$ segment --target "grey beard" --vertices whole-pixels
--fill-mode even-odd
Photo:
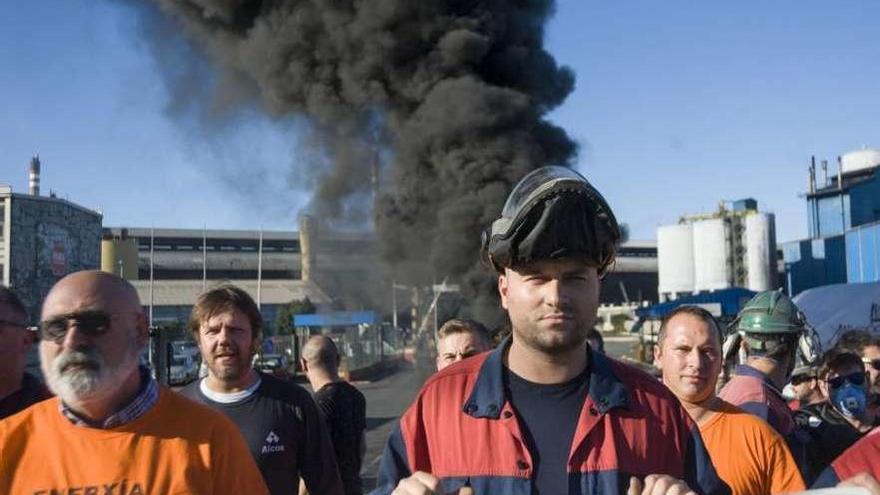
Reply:
[[[75,350],[66,352],[58,356],[50,363],[40,362],[49,389],[67,403],[95,399],[115,393],[127,376],[129,367],[137,365],[137,356],[132,357],[130,349],[125,351],[130,355],[114,369],[109,368],[100,353],[94,348],[89,348],[82,350]],[[73,364],[84,365],[71,369],[64,368]]]

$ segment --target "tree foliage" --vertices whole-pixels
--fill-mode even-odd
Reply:
[[[294,315],[315,313],[317,309],[307,296],[304,300],[293,300],[279,308],[275,322],[275,333],[278,335],[290,335],[294,333],[293,319]]]

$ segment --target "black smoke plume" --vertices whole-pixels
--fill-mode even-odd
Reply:
[[[305,117],[310,131],[301,140],[312,151],[303,167],[318,178],[313,200],[314,213],[324,217],[343,218],[364,215],[364,198],[371,198],[373,168],[382,171],[373,213],[382,256],[394,270],[397,280],[413,283],[449,280],[470,287],[476,306],[494,307],[490,277],[478,264],[479,232],[495,219],[511,186],[528,171],[547,164],[569,164],[577,148],[564,131],[545,120],[546,113],[561,103],[574,87],[574,76],[568,68],[559,66],[543,47],[544,27],[556,4],[551,0],[262,0],[141,0],[140,10],[152,16],[158,6],[162,22],[180,28],[189,47],[204,54],[217,73],[218,81],[207,87],[191,87],[200,78],[170,77],[175,94],[209,93],[214,104],[236,100],[231,95],[256,94],[269,115]]]

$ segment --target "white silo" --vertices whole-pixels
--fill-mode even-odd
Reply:
[[[732,277],[730,259],[729,227],[723,218],[716,218],[693,222],[694,256],[694,283],[695,291],[708,291],[724,289],[732,286]]]
[[[694,289],[693,231],[691,224],[677,224],[659,227],[657,244],[658,258],[658,292],[662,295],[673,295],[677,293],[691,293]]]
[[[777,284],[775,279],[776,263],[775,219],[773,214],[757,213],[746,216],[744,220],[745,227],[744,239],[747,274],[747,289],[755,291],[761,291],[775,289]]]
[[[841,156],[841,165],[842,173],[845,174],[862,170],[873,168],[880,165],[880,150],[868,149],[864,149],[847,153]]]

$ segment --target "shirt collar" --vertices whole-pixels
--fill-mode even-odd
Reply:
[[[482,364],[471,394],[462,407],[464,413],[476,418],[499,419],[505,400],[503,378],[504,368],[503,357],[511,343],[511,336],[507,338],[491,352]],[[629,395],[627,388],[614,374],[611,368],[609,359],[603,354],[596,352],[586,345],[588,354],[589,382],[588,394],[595,401],[597,409],[603,413],[614,407],[628,407]]]
[[[138,395],[124,407],[100,422],[95,422],[82,417],[76,413],[62,401],[59,401],[59,407],[62,414],[74,425],[102,429],[111,429],[131,422],[142,416],[152,408],[158,401],[159,391],[157,382],[152,377],[148,368],[144,366],[139,366],[141,385]]]
[[[202,379],[198,385],[202,394],[211,401],[223,404],[234,404],[245,400],[253,395],[262,383],[262,377],[257,371],[257,378],[255,382],[244,390],[229,393],[217,392],[210,389],[207,384],[207,377]]]
[[[773,391],[776,395],[782,396],[781,391],[777,389],[767,374],[757,369],[745,364],[740,364],[735,367],[735,375],[743,376],[747,376],[759,379],[763,385]]]
[[[736,375],[744,376],[748,376],[760,379],[764,383],[770,384],[770,380],[768,375],[761,371],[745,364],[736,365],[735,372]]]

